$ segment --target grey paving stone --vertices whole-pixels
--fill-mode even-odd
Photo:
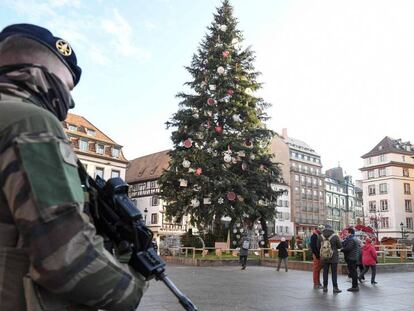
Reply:
[[[366,276],[367,282],[360,285],[360,293],[351,293],[346,291],[352,284],[345,281],[345,276],[338,275],[338,283],[343,292],[339,294],[333,294],[331,280],[329,280],[329,292],[327,293],[312,288],[312,272],[293,270],[276,272],[274,268],[257,266],[251,266],[242,272],[239,267],[204,267],[174,266],[170,265],[167,269],[168,274],[180,289],[191,298],[200,310],[224,311],[233,310],[243,311],[248,310],[258,311],[283,310],[303,310],[308,311],[319,310],[379,310],[383,311],[394,310],[414,310],[414,272],[390,273],[381,273],[377,275],[378,285],[370,285],[370,274]],[[145,295],[138,309],[140,311],[174,311],[183,310],[175,298],[161,282],[152,281],[149,290]]]

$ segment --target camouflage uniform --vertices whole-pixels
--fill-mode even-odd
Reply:
[[[72,150],[60,123],[53,114],[40,107],[38,102],[28,93],[12,85],[0,82],[0,310],[9,310],[132,310],[137,306],[148,284],[138,275],[134,275],[128,266],[121,266],[109,253],[104,250],[102,238],[95,234],[95,229],[83,211],[84,196],[77,171],[76,156]]]

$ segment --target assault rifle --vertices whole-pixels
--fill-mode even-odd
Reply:
[[[154,249],[152,244],[153,234],[150,229],[146,226],[141,213],[127,195],[129,185],[120,178],[112,178],[107,181],[97,176],[95,180],[88,175],[82,164],[78,160],[79,173],[84,186],[89,194],[88,213],[92,218],[98,234],[108,239],[110,243],[105,243],[107,248],[111,253],[115,252],[119,256],[131,254],[128,264],[148,280],[154,279],[161,280],[176,297],[185,310],[196,311],[197,309],[190,299],[185,296],[166,275],[165,270],[166,264]]]

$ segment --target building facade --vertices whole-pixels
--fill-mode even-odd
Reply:
[[[314,149],[302,141],[288,137],[286,128],[282,130],[281,140],[287,146],[284,157],[288,159],[281,163],[285,168],[284,174],[289,175],[291,220],[294,224],[294,234],[304,237],[311,235],[312,230],[325,221],[325,212],[324,178],[322,171],[321,157],[316,153]],[[280,144],[275,146],[277,148]]]
[[[101,131],[85,118],[81,116],[69,113],[66,119],[62,124],[67,135],[78,157],[85,167],[89,175],[94,178],[98,175],[106,180],[113,177],[120,177],[124,179],[128,162],[123,155],[122,150],[122,146],[118,144]]]
[[[269,235],[273,235],[273,239],[279,240],[281,237],[290,238],[294,235],[294,224],[292,220],[291,205],[290,169],[289,148],[282,137],[276,135],[272,140],[270,147],[270,151],[274,156],[274,161],[278,163],[281,170],[282,178],[283,182],[274,185],[274,189],[283,192],[277,199],[276,206],[276,216],[273,224],[268,226],[269,230]]]
[[[356,199],[355,186],[353,183],[351,176],[344,176],[343,168],[338,167],[336,168],[330,169],[325,172],[325,192],[326,202],[325,207],[326,223],[331,225],[334,230],[341,230],[346,227],[356,225],[356,218],[357,214],[356,209]]]
[[[386,237],[401,238],[403,237],[414,238],[413,228],[414,172],[414,146],[409,142],[405,142],[400,139],[393,139],[389,137],[385,137],[370,151],[362,156],[364,164],[361,169],[363,176],[362,184],[363,190],[364,213],[366,217],[366,223],[370,225],[378,231],[379,239]]]
[[[126,173],[126,180],[130,186],[129,189],[129,196],[144,216],[146,224],[153,232],[158,244],[162,236],[182,235],[187,231],[187,221],[185,218],[179,223],[175,222],[174,219],[167,219],[165,216],[165,204],[159,197],[160,188],[159,190],[158,180],[164,170],[168,170],[170,158],[168,154],[168,150],[152,154],[137,158],[131,161]]]

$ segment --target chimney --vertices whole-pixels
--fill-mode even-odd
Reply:
[[[283,128],[282,131],[282,137],[286,139],[287,137],[288,139],[287,128]]]

